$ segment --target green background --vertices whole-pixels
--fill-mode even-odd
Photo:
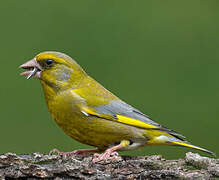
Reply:
[[[126,102],[139,109],[161,124],[185,135],[190,142],[215,152],[219,152],[219,135],[218,131],[219,121],[219,35],[219,0],[210,1],[190,0],[140,0],[136,1],[130,0],[83,0],[79,1],[73,0],[39,0],[35,1],[25,0],[2,0],[0,8],[0,60],[1,64],[0,107],[1,114],[0,135],[0,153],[11,152],[22,153],[39,152],[48,153],[52,148],[57,148],[63,151],[70,151],[87,146],[76,142],[63,133],[51,118],[48,112],[44,99],[42,89],[38,80],[27,80],[18,74],[23,71],[18,69],[19,65],[34,57],[37,53],[47,50],[53,50],[66,53],[74,58],[86,71],[90,75]],[[169,159],[184,157],[185,153],[190,150],[186,148],[175,147],[155,146],[125,153],[131,155],[141,155],[160,154]]]

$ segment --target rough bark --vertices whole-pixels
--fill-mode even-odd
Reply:
[[[92,156],[77,156],[65,157],[57,155],[44,155],[39,153],[35,153],[28,155],[18,155],[11,153],[7,153],[3,155],[0,155],[0,179],[11,179],[15,178],[24,179],[37,179],[41,178],[52,179],[86,179],[90,180],[99,179],[193,179],[202,179],[206,180],[219,178],[219,160],[201,156],[190,152],[186,154],[185,159],[171,160],[166,160],[159,155],[151,156],[140,156],[136,157],[132,156],[119,156],[109,161],[96,163],[92,163]]]

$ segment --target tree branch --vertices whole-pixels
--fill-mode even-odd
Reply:
[[[186,154],[185,159],[171,160],[166,160],[159,155],[149,156],[126,156],[118,157],[107,162],[92,163],[92,155],[88,156],[81,156],[65,157],[57,155],[44,155],[39,153],[35,153],[28,155],[17,155],[10,152],[0,156],[0,179],[21,178],[25,179],[27,178],[36,179],[43,178],[70,179],[87,179],[91,180],[98,179],[166,179],[210,179],[215,177],[219,177],[219,160],[201,156],[190,152]]]

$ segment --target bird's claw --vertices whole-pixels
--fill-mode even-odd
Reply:
[[[75,150],[71,152],[62,152],[57,149],[54,149],[50,151],[49,155],[55,154],[59,154],[58,155],[66,157],[67,156],[84,155],[95,152],[99,151],[96,149],[87,149]]]
[[[54,149],[50,151],[49,154],[50,155],[55,154],[66,157],[69,156],[71,156],[76,155],[81,153],[79,152],[78,154],[78,150],[77,150],[70,152],[62,152],[57,149]]]
[[[119,156],[119,155],[115,150],[114,152],[108,151],[103,152],[105,153],[100,154],[96,153],[93,155],[93,159],[92,162],[95,163],[102,161],[114,160],[118,158]]]

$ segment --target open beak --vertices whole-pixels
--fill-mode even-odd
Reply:
[[[19,67],[19,68],[23,68],[24,69],[28,71],[26,71],[21,73],[22,76],[26,76],[28,80],[29,79],[32,77],[35,77],[40,79],[42,70],[41,66],[37,63],[35,58],[25,63],[20,66]]]

